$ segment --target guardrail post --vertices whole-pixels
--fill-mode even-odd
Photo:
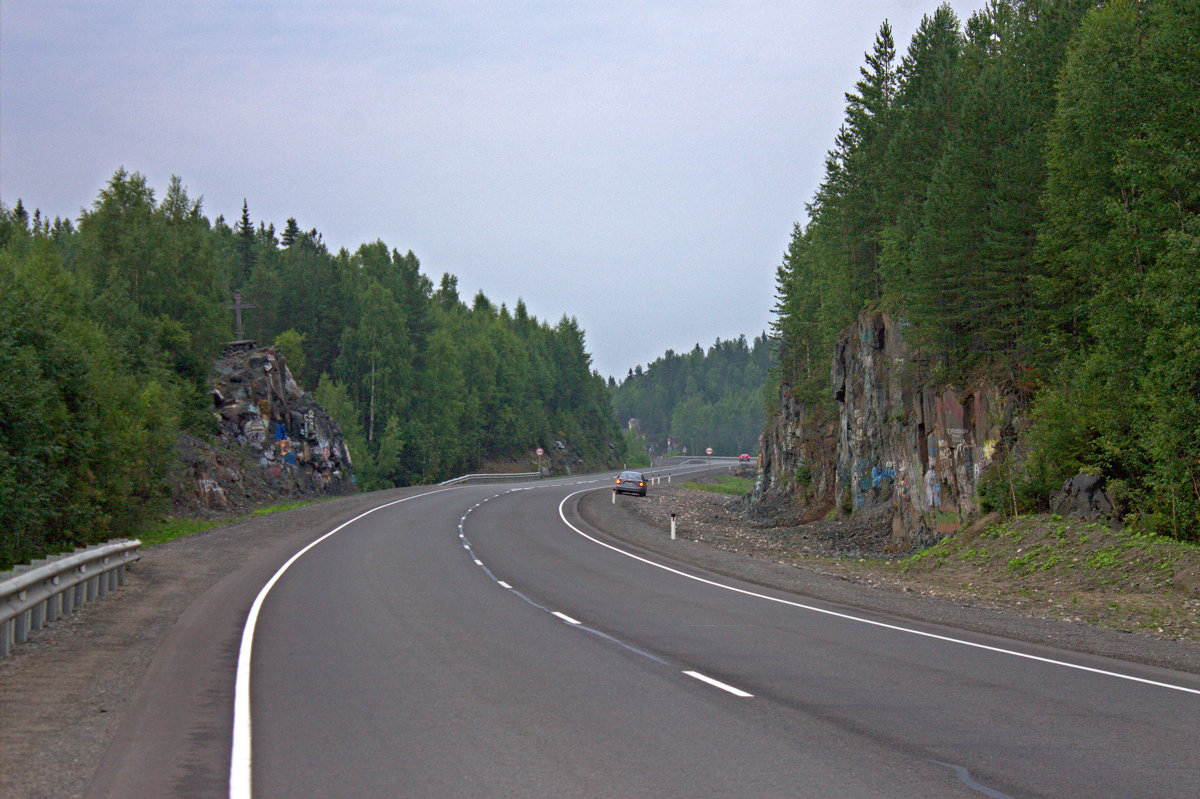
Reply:
[[[13,638],[15,643],[22,643],[27,641],[30,612],[26,611],[17,615],[13,620]]]
[[[47,622],[53,622],[57,620],[62,613],[62,592],[56,592],[50,596],[47,602],[46,619]],[[59,581],[57,577],[52,579],[52,584],[57,585]]]
[[[0,623],[0,655],[5,657],[10,653],[13,643],[12,639],[13,635],[13,622],[11,620]]]

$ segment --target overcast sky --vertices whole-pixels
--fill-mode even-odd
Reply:
[[[238,219],[245,198],[253,221],[318,229],[331,249],[376,241],[416,254],[433,282],[450,271],[467,300],[481,288],[494,303],[525,301],[532,313],[553,324],[564,314],[578,318],[597,371],[618,377],[666,352],[762,332],[770,326],[775,269],[822,176],[823,159],[844,116],[844,93],[851,90],[882,21],[891,21],[899,56],[934,0],[726,2],[479,2],[122,0],[5,0],[0,21],[0,201],[75,219],[119,167],[143,173],[161,198],[171,175],[178,175],[209,218]],[[951,2],[962,20],[984,3]]]

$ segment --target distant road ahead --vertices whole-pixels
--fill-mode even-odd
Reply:
[[[872,616],[667,564],[656,566],[588,527],[573,510],[581,492],[608,485],[587,480],[459,488],[423,495],[371,514],[317,545],[289,568],[264,601],[254,640],[252,698],[254,795],[261,797],[390,796],[630,797],[635,796],[919,796],[1194,797],[1200,795],[1200,678]]]

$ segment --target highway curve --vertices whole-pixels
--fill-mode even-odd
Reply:
[[[525,484],[413,490],[323,538],[281,572],[284,553],[237,571],[207,603],[222,595],[241,619],[260,595],[249,658],[242,649],[241,624],[217,633],[210,663],[182,632],[169,645],[177,654],[147,675],[143,719],[110,750],[93,795],[207,793],[214,785],[189,782],[186,768],[162,769],[146,737],[171,738],[171,695],[200,671],[214,675],[210,730],[187,726],[191,747],[220,754],[222,769],[232,764],[232,794],[265,797],[389,796],[608,797],[655,796],[919,796],[1192,797],[1200,794],[1196,733],[1200,719],[1200,677],[1025,644],[832,605],[683,566],[613,540],[581,520],[576,505],[591,490],[609,496],[607,477]],[[229,712],[232,676],[239,653],[250,666],[248,699],[234,719]],[[245,734],[230,756],[230,725]]]

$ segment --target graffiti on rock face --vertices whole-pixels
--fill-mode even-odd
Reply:
[[[894,481],[896,474],[896,469],[891,466],[885,466],[881,467],[872,467],[872,487],[879,488],[884,480]]]
[[[941,492],[942,494],[942,485],[935,470],[931,469],[926,472],[925,478],[926,488],[926,498],[930,507],[940,507],[942,503]]]
[[[247,442],[253,445],[260,446],[265,442],[267,430],[267,422],[260,417],[253,417],[245,422],[243,426],[243,432]]]

